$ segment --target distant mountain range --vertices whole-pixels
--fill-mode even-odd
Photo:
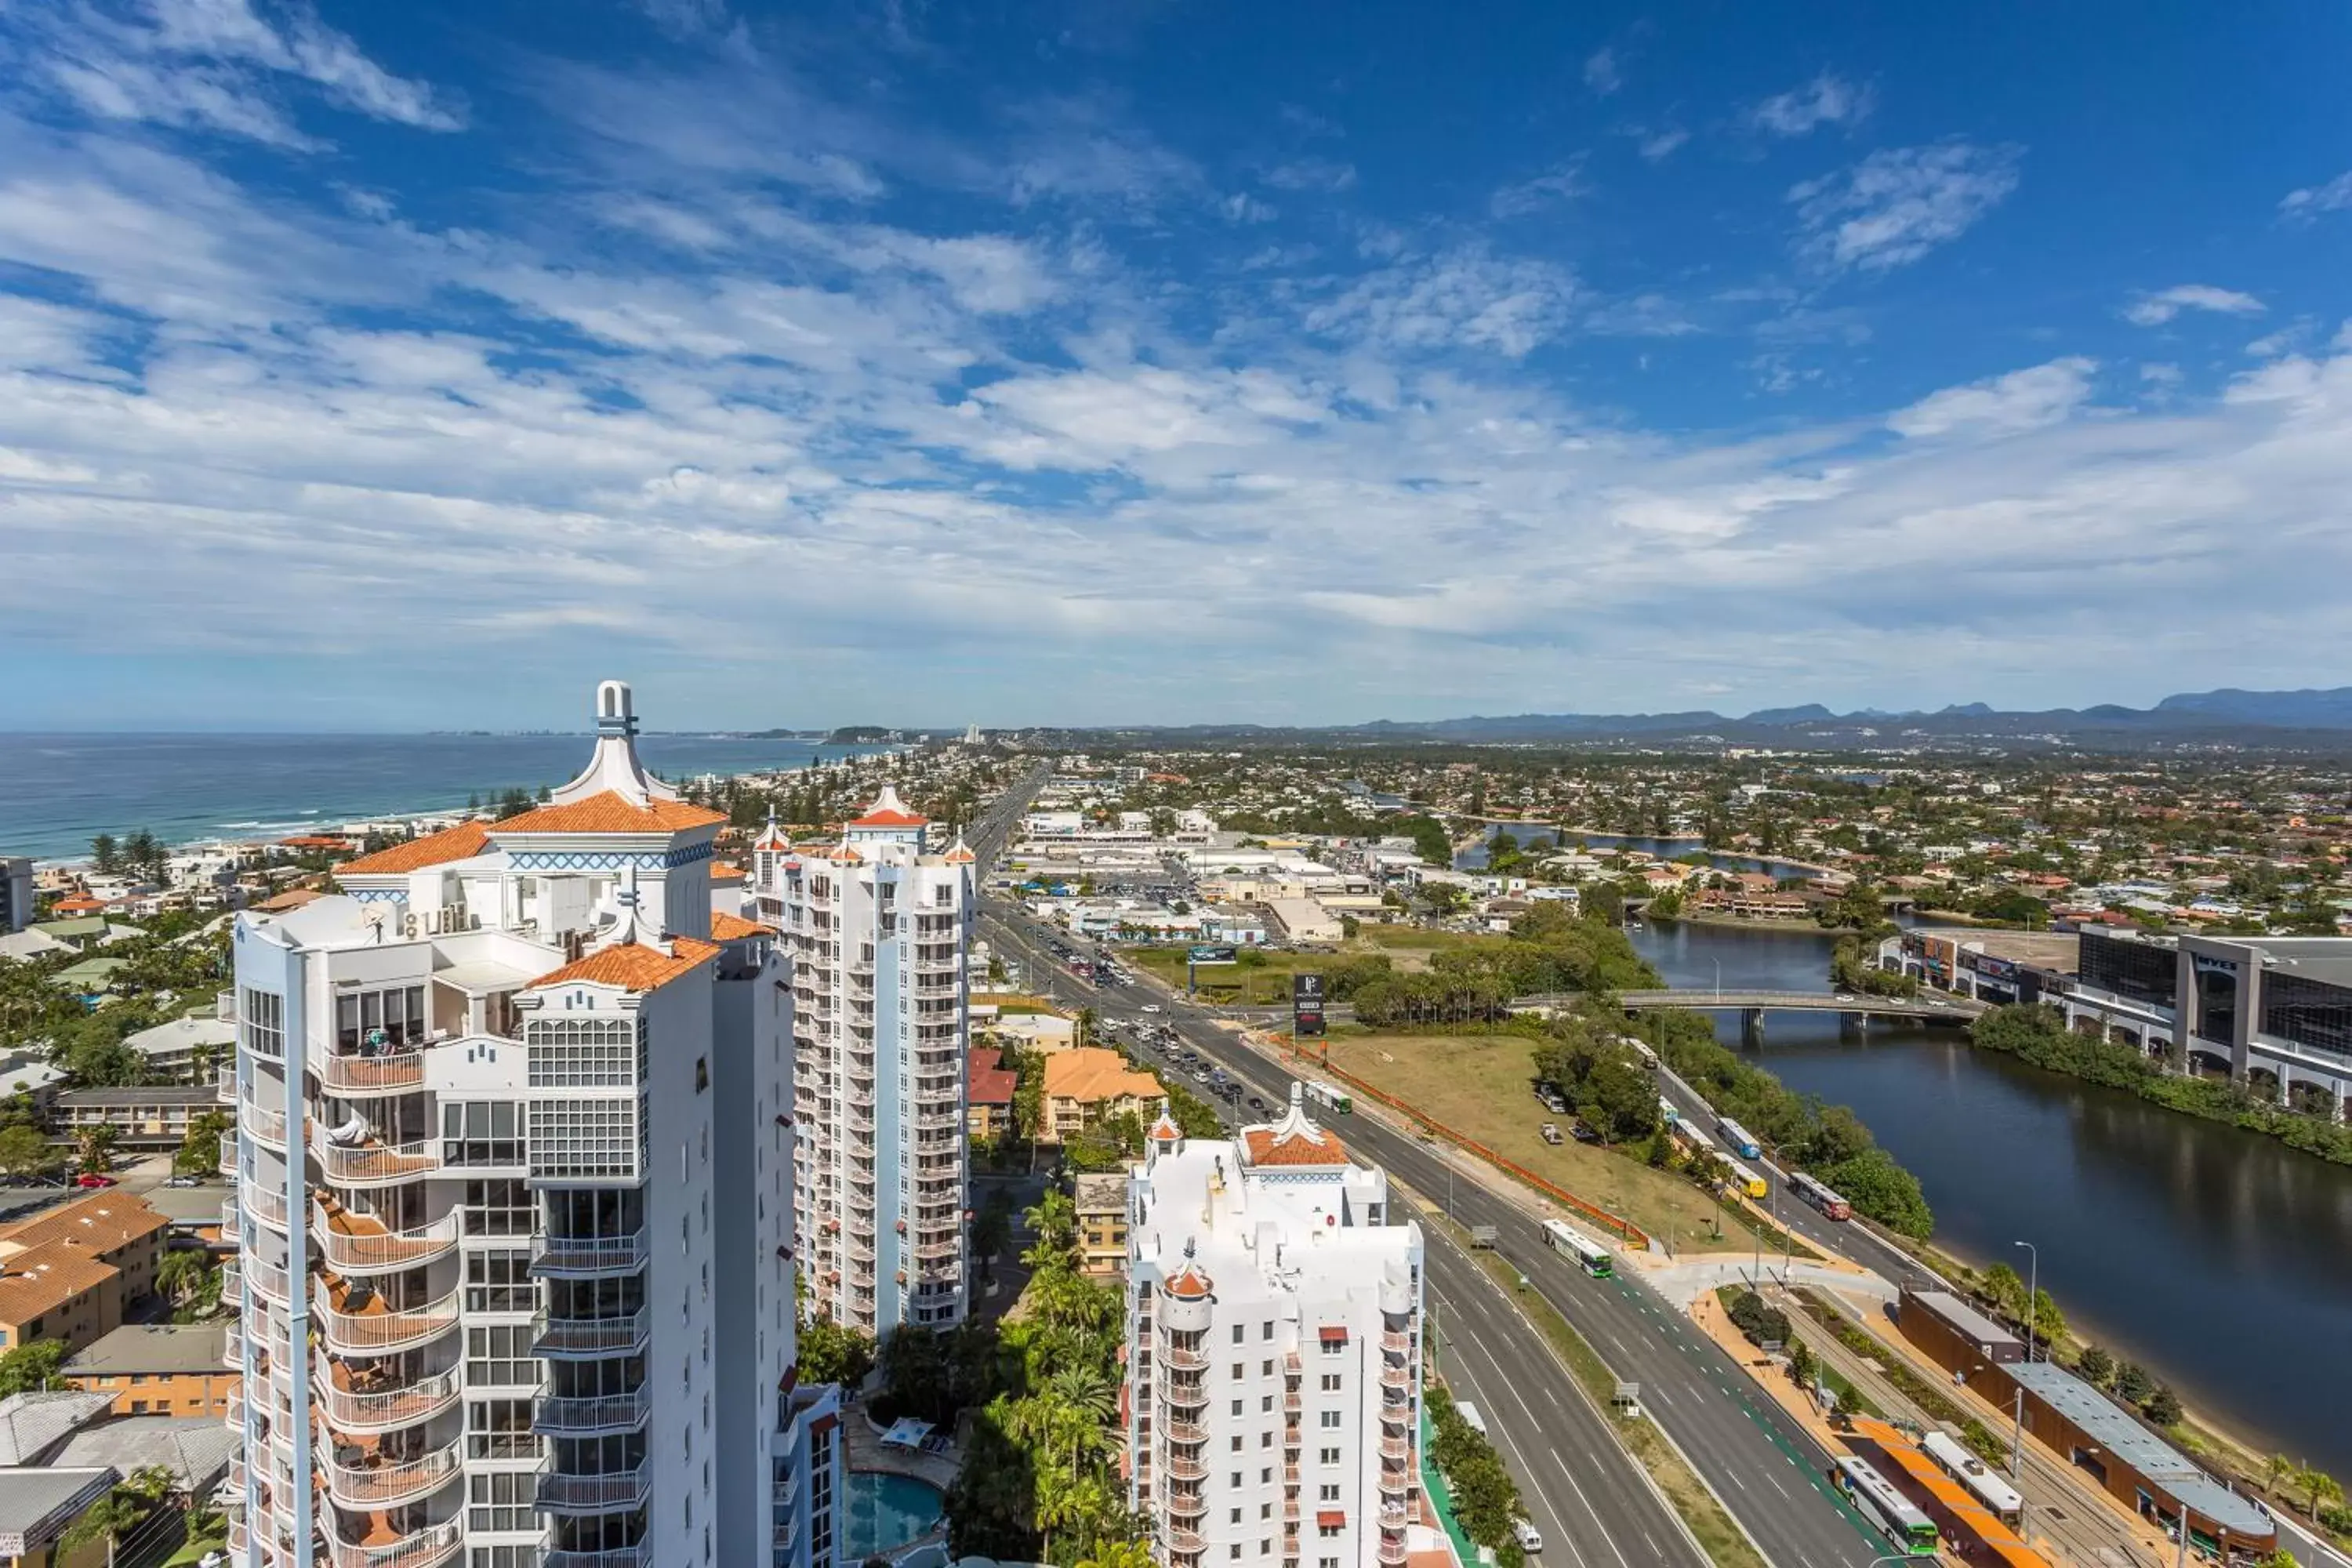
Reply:
[[[1494,743],[1706,738],[1754,743],[1877,744],[1910,740],[2066,741],[2130,749],[2180,741],[2352,750],[2352,687],[2284,691],[2218,690],[2169,696],[2147,710],[2109,704],[2036,711],[2002,711],[1980,701],[1899,713],[1869,709],[1840,714],[1819,703],[1761,710],[1737,717],[1704,710],[1646,714],[1529,713],[1413,721],[1381,721],[1360,725],[1291,728],[1244,725],[1119,728],[1113,733],[1193,737],[1335,739],[1368,742],[1436,740]]]

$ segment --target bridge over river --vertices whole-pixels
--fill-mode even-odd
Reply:
[[[1969,998],[1935,994],[1894,997],[1844,992],[1715,988],[1624,990],[1617,997],[1629,1014],[1655,1009],[1687,1011],[1738,1011],[1741,1016],[1743,1037],[1750,1045],[1761,1040],[1763,1014],[1772,1011],[1832,1013],[1860,1024],[1873,1017],[1966,1023],[1986,1010],[1986,1005]],[[1514,1012],[1543,1012],[1574,1004],[1577,994],[1549,994],[1519,997],[1509,1005]]]

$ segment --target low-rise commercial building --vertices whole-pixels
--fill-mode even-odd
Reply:
[[[1296,946],[1333,946],[1342,939],[1345,931],[1339,917],[1310,899],[1278,899],[1266,901],[1264,906],[1279,940]]]
[[[51,1123],[55,1135],[71,1142],[98,1125],[112,1128],[119,1147],[128,1150],[178,1148],[196,1118],[222,1110],[216,1086],[189,1084],[68,1089],[59,1092],[54,1099]]]
[[[227,1416],[230,1394],[241,1383],[226,1354],[227,1325],[224,1322],[182,1324],[154,1323],[122,1325],[94,1342],[67,1360],[58,1374],[73,1388],[111,1394],[113,1414],[123,1415]]]
[[[2075,933],[1989,931],[1968,928],[1916,928],[1890,936],[1878,946],[1877,965],[1883,972],[1906,974],[1933,988],[2000,1005],[2035,1003],[2057,995],[2076,970],[2081,938]]]
[[[1159,1115],[1165,1104],[1165,1092],[1156,1076],[1132,1068],[1120,1052],[1099,1047],[1077,1047],[1045,1058],[1040,1142],[1058,1144],[1089,1128],[1127,1113],[1147,1124]]]

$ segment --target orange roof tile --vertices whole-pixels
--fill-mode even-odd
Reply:
[[[1130,1069],[1121,1052],[1097,1047],[1079,1047],[1048,1056],[1045,1063],[1044,1092],[1048,1100],[1066,1098],[1091,1103],[1125,1098],[1162,1099],[1166,1091],[1153,1075]]]
[[[725,823],[726,816],[681,801],[654,799],[640,806],[611,790],[578,801],[541,806],[491,825],[491,835],[501,837],[510,834],[644,834],[671,832]]]
[[[1188,1258],[1175,1273],[1167,1279],[1163,1287],[1163,1294],[1183,1300],[1197,1300],[1207,1297],[1212,1289],[1212,1283],[1208,1276]]]
[[[714,910],[710,917],[710,935],[712,940],[721,942],[773,934],[770,928],[759,922],[729,912]]]
[[[64,1305],[120,1272],[99,1259],[89,1248],[70,1240],[50,1241],[16,1253],[0,1265],[0,1322],[16,1329]]]
[[[530,983],[530,990],[574,983],[612,985],[635,992],[649,992],[690,973],[721,951],[719,944],[685,937],[671,938],[674,955],[641,943],[619,943],[588,954]]]
[[[335,869],[338,876],[400,874],[478,856],[488,847],[488,825],[478,821],[468,821],[441,831],[407,841],[345,863]]]
[[[1348,1163],[1346,1149],[1333,1134],[1318,1131],[1311,1133],[1294,1132],[1286,1134],[1277,1129],[1252,1128],[1245,1131],[1245,1142],[1251,1164],[1265,1166],[1324,1166]]]
[[[740,880],[745,875],[745,870],[740,867],[728,862],[711,861],[708,868],[709,879],[715,882],[722,880]]]
[[[0,1247],[32,1247],[57,1241],[71,1240],[96,1252],[109,1252],[167,1227],[169,1221],[140,1196],[109,1191],[90,1194],[0,1227]]]

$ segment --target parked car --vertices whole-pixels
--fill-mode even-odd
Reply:
[[[1539,1553],[1544,1546],[1541,1535],[1530,1522],[1524,1519],[1513,1520],[1512,1528],[1514,1536],[1522,1552],[1528,1553]]]
[[[163,1184],[169,1188],[194,1188],[202,1185],[202,1178],[194,1175],[187,1174],[174,1174],[167,1179]]]
[[[1146,1003],[1141,1005],[1140,1011],[1148,1015],[1159,1015],[1164,1010],[1159,1003]]]
[[[1544,1122],[1539,1129],[1541,1136],[1548,1144],[1558,1145],[1563,1142],[1562,1134],[1557,1124],[1550,1122]]]
[[[88,1189],[108,1188],[119,1184],[117,1178],[93,1172],[81,1173],[77,1179],[75,1184],[79,1187]]]

